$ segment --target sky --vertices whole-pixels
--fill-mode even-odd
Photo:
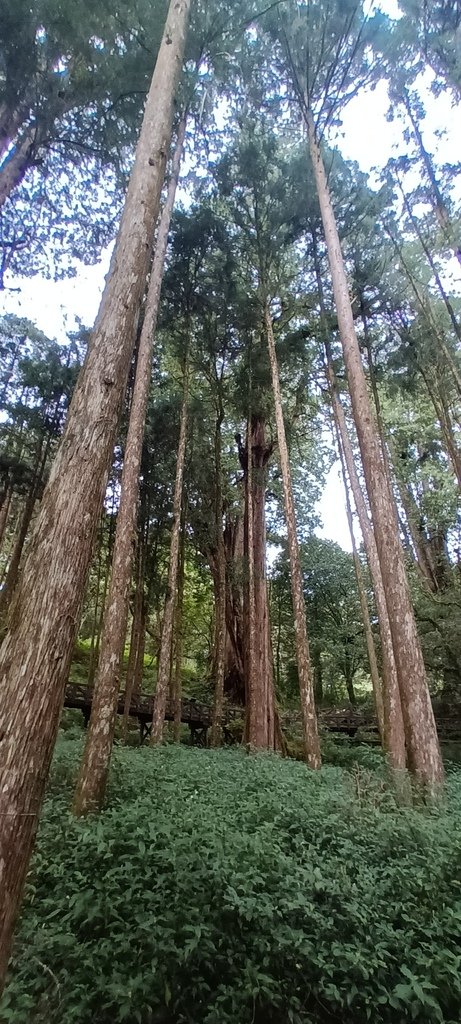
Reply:
[[[80,322],[89,327],[95,320],[109,263],[110,253],[106,251],[100,263],[91,267],[79,266],[75,277],[56,282],[37,277],[13,282],[20,290],[0,293],[0,313],[8,312],[29,318],[50,337],[61,339]],[[384,167],[390,157],[406,150],[400,123],[387,121],[389,100],[385,83],[381,81],[374,91],[369,90],[352,100],[343,113],[342,127],[336,136],[329,139],[331,144],[337,144],[346,159],[355,160],[363,171],[369,174],[372,186],[376,178],[373,170]],[[430,91],[431,74],[427,72],[421,83],[421,90],[426,110],[426,117],[423,123],[423,137],[428,150],[437,155],[438,161],[459,162],[459,112],[453,108],[446,92],[435,98]],[[329,474],[318,508],[324,526],[317,531],[321,536],[335,541],[348,550],[352,549],[346,517],[344,494],[339,472],[339,464],[335,463]],[[379,6],[394,17],[398,9],[395,0],[381,0]]]

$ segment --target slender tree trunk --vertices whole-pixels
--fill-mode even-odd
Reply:
[[[104,799],[116,721],[121,664],[126,635],[129,605],[129,591],[132,567],[139,489],[139,478],[147,403],[150,388],[152,355],[170,221],[174,204],[186,127],[185,115],[180,125],[166,203],[160,221],[152,270],[146,301],[137,357],[136,371],[122,473],[120,505],[118,513],[109,591],[104,614],[104,621],[98,669],[95,682],[89,727],[87,731],[85,748],[72,808],[77,816],[101,809]]]
[[[176,608],[176,635],[174,669],[173,686],[174,719],[173,728],[173,738],[175,743],[180,743],[182,708],[182,672],[183,650],[183,621],[184,599],[185,569],[185,547],[186,525],[184,514],[182,526],[179,556],[178,575],[178,584]]]
[[[49,452],[51,437],[39,441],[36,459],[31,486],[26,501],[6,574],[0,594],[0,621],[5,621],[18,579],[21,560],[24,547],[32,520],[36,503],[42,483]]]
[[[26,128],[10,155],[5,161],[0,171],[0,210],[12,192],[22,181],[28,169],[31,165],[31,154],[34,148],[36,132],[34,126]]]
[[[115,491],[112,497],[111,511],[107,536],[107,545],[102,592],[100,594],[100,572],[98,568],[98,579],[95,611],[93,629],[91,641],[91,649],[88,676],[88,686],[93,687],[96,670],[98,662],[104,610],[109,581],[116,515],[115,506]],[[101,542],[104,540],[102,535]]]
[[[0,715],[0,815],[2,822],[0,837],[0,985],[4,980],[10,953],[13,929],[18,911],[59,722],[98,516],[102,503],[131,356],[136,321],[147,272],[151,239],[157,215],[170,137],[174,94],[182,64],[190,0],[172,0],[149,94],[122,218],[100,310],[88,352],[74,393],[66,428],[42,502],[29,552],[11,608],[10,628],[0,652],[1,700]]]
[[[346,502],[346,512],[351,540],[355,572],[367,649],[374,700],[378,724],[379,732],[383,747],[385,746],[384,711],[382,688],[370,618],[367,597],[363,577],[362,569],[356,543],[353,522],[353,518],[347,478],[347,473],[342,443],[337,418],[335,418],[336,439],[340,458],[343,483]],[[403,736],[402,735],[403,757],[405,756]],[[394,685],[398,687],[396,675]],[[401,727],[403,735],[403,722]]]
[[[324,697],[323,688],[323,678],[322,651],[320,645],[314,642],[313,647],[313,654],[312,658],[314,679],[314,692],[316,703],[322,702]]]
[[[187,434],[189,381],[189,357],[187,352],[184,370],[184,380],[175,486],[173,505],[173,519],[170,548],[170,556],[167,589],[161,639],[157,684],[154,700],[151,739],[153,745],[161,743],[162,739],[169,679],[169,674],[178,568],[179,537],[180,533],[182,496]]]
[[[211,736],[211,745],[215,747],[221,745],[221,730],[223,714],[226,640],[226,557],[223,528],[222,451],[221,428],[224,416],[221,403],[216,420],[215,433],[215,475],[216,483],[215,512],[217,581],[215,614],[216,624],[216,655],[214,663],[215,670],[213,714]]]
[[[370,523],[355,464],[352,447],[348,433],[344,412],[337,393],[335,378],[330,367],[331,391],[335,418],[360,525],[368,562],[372,579],[380,631],[383,672],[383,689],[384,745],[389,757],[392,768],[398,771],[406,768],[406,751],[404,725],[398,676],[398,668],[395,657],[383,579],[374,534]]]
[[[408,92],[405,88],[402,92],[402,101],[404,105],[411,123],[418,145],[420,155],[425,167],[432,189],[435,211],[438,221],[448,243],[453,248],[454,254],[461,265],[461,246],[454,237],[454,229],[449,217],[448,211],[440,190],[431,158],[424,144],[418,121],[414,114]]]
[[[300,690],[305,758],[310,768],[319,768],[321,764],[321,757],[311,669],[301,566],[288,449],[285,430],[277,355],[270,311],[266,304],[265,313],[265,325],[267,337],[272,379],[280,463],[282,474],[290,567],[291,585],[298,673]]]
[[[13,491],[11,486],[8,486],[4,495],[0,510],[0,550],[1,550],[7,527],[10,508]]]
[[[146,596],[144,586],[147,539],[145,528],[146,524],[142,521],[138,543],[136,565],[134,602],[130,636],[130,643],[128,661],[125,679],[125,691],[124,706],[121,730],[121,742],[126,745],[131,704],[134,696],[140,694],[144,667],[144,660],[148,611],[148,600]]]
[[[388,754],[390,763],[394,770],[400,771],[406,768],[406,752],[404,726],[397,666],[395,659],[385,591],[376,542],[355,464],[354,455],[343,408],[339,396],[327,326],[322,281],[318,257],[315,231],[313,235],[315,269],[320,302],[321,319],[325,345],[327,383],[330,394],[339,452],[343,454],[360,526],[373,585],[380,632],[383,676],[383,688],[384,746]]]
[[[264,422],[260,416],[250,415],[248,422],[246,450],[243,454],[245,478],[246,518],[246,549],[248,572],[247,604],[248,640],[247,674],[248,687],[245,737],[251,749],[268,749],[268,706],[270,666],[268,657],[266,559],[265,492],[266,466],[273,449],[271,445],[266,445]]]
[[[442,784],[444,772],[422,654],[413,611],[393,501],[381,453],[355,330],[344,262],[322,158],[316,135],[313,119],[310,114],[306,119],[311,155],[327,246],[340,334],[348,378],[354,417],[359,441],[385,593],[398,676],[410,765],[420,782],[434,793]]]
[[[441,298],[444,303],[453,328],[458,339],[461,343],[461,326],[457,318],[450,300],[446,292],[439,272],[430,249],[421,230],[420,225],[417,219],[414,215],[410,202],[402,184],[401,178],[397,175],[400,190],[411,224],[420,243],[427,260],[435,281]]]
[[[427,296],[422,293],[419,283],[415,279],[411,270],[403,255],[402,249],[392,232],[387,224],[385,230],[393,243],[396,253],[413,292],[418,306],[429,328],[433,333],[442,352],[453,377],[459,397],[461,394],[461,373],[450,349],[446,343],[443,332],[439,328],[437,321],[434,316]]]

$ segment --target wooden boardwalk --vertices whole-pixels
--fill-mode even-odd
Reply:
[[[192,743],[199,746],[206,746],[207,731],[211,724],[212,709],[206,705],[192,699],[184,699],[181,703],[181,722],[188,725],[190,730]],[[132,695],[130,706],[130,717],[137,719],[139,724],[141,740],[142,743],[149,734],[152,720],[153,708],[153,697],[149,695]],[[92,688],[85,685],[73,684],[67,684],[65,696],[64,707],[81,710],[86,724],[89,720],[93,695]],[[167,700],[165,719],[174,722],[174,705],[172,701]],[[125,692],[121,692],[118,699],[117,714],[123,716],[125,701]]]
[[[320,709],[318,716],[320,730],[355,737],[364,734],[378,734],[377,721],[372,713],[348,707],[340,709]],[[208,730],[212,720],[212,708],[204,703],[190,699],[183,699],[181,703],[181,722],[189,726],[192,745],[206,746]],[[434,703],[434,709],[440,739],[453,740],[461,739],[461,709]],[[144,694],[131,697],[130,716],[138,720],[142,742],[149,736],[153,709],[153,696]],[[81,710],[86,724],[90,716],[93,692],[87,685],[69,684],[66,689],[64,707]],[[227,708],[223,728],[226,742],[234,742],[236,737],[229,728],[232,722],[244,716],[243,708]],[[301,721],[299,713],[293,712],[282,715],[282,726],[299,725]],[[168,699],[166,707],[165,720],[174,721],[174,704]],[[123,715],[125,700],[125,692],[120,692],[118,701],[117,714]]]

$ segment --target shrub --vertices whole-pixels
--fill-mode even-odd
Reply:
[[[237,750],[206,751],[183,748],[115,750],[107,810],[97,819],[76,822],[67,812],[71,783],[70,760],[76,769],[78,753],[67,740],[59,745],[15,949],[11,980],[0,1008],[0,1019],[18,1024],[207,1024],[392,1024],[458,1023],[461,1005],[460,775],[450,773],[448,801],[438,809],[401,810],[395,805],[390,791],[377,804],[373,785],[362,787],[359,801],[353,774],[332,766],[312,774],[301,764],[271,756],[249,756]],[[384,789],[383,773],[375,773],[376,785]]]

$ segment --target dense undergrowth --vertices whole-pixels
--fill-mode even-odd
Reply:
[[[60,738],[16,945],[10,983],[0,1007],[0,1020],[24,1024],[136,1024],[348,1024],[459,1023],[461,1006],[461,773],[449,774],[447,801],[438,809],[398,809],[380,767],[326,768],[314,775],[301,764],[270,756],[250,757],[236,750],[212,752],[183,748],[116,750],[114,757],[108,808],[98,820],[73,821],[67,809],[80,749],[77,739]]]

